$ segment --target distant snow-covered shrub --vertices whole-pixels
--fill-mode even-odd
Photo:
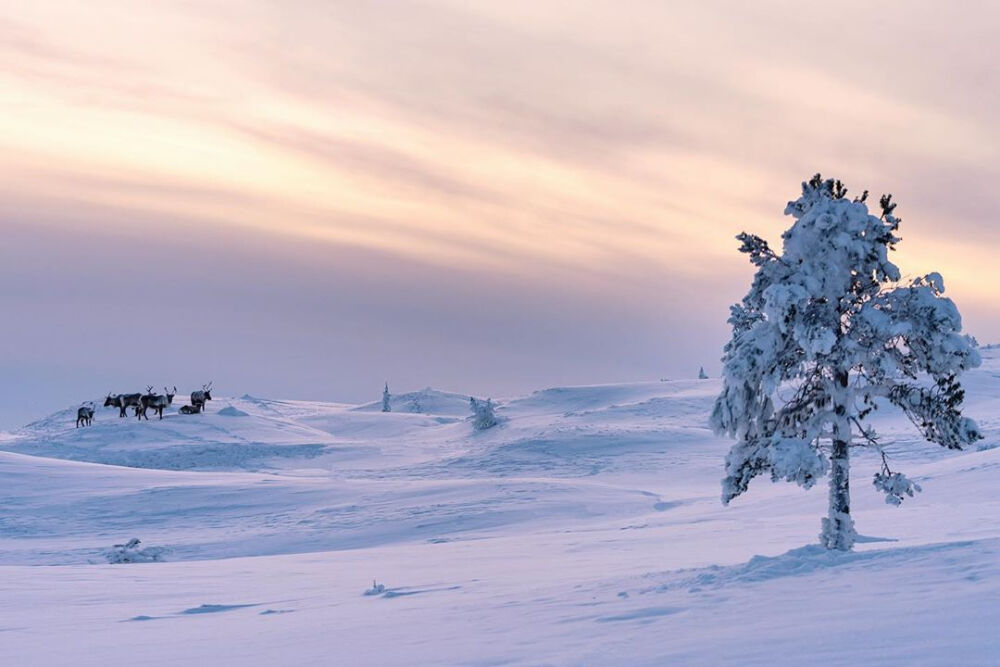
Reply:
[[[492,427],[497,424],[497,419],[495,415],[492,399],[480,400],[470,397],[470,409],[474,416],[473,425],[475,430],[484,430]]]
[[[165,548],[159,547],[138,548],[141,542],[138,538],[133,538],[126,543],[114,545],[112,549],[106,552],[106,557],[109,563],[113,564],[155,562],[162,562]]]
[[[380,595],[384,593],[386,589],[384,584],[379,583],[373,579],[372,586],[371,588],[365,590],[364,595],[367,596],[371,596]]]

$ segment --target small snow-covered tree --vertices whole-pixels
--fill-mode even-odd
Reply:
[[[757,270],[747,297],[731,308],[732,340],[724,347],[724,387],[714,406],[710,422],[715,432],[738,440],[727,456],[722,501],[727,504],[746,490],[752,478],[769,471],[772,481],[793,481],[807,488],[830,472],[829,514],[822,522],[821,543],[829,549],[850,550],[856,536],[850,512],[849,455],[852,445],[880,448],[878,436],[867,418],[885,402],[902,410],[929,441],[956,450],[981,438],[977,425],[960,413],[964,393],[957,379],[961,372],[980,363],[974,339],[961,334],[961,319],[955,304],[945,296],[942,276],[933,273],[900,286],[900,271],[887,257],[895,248],[899,223],[890,194],[880,198],[880,216],[869,214],[866,192],[855,200],[846,199],[846,189],[839,181],[823,180],[818,174],[802,186],[802,196],[787,205],[785,212],[796,220],[783,235],[783,250],[779,255],[761,238],[743,232],[737,238]],[[883,451],[881,470],[873,480],[892,505],[920,489],[900,473],[890,471]]]
[[[391,412],[391,394],[390,394],[387,382],[386,382],[383,393],[382,400],[382,412],[386,413]]]
[[[484,400],[478,400],[470,396],[470,409],[474,416],[473,424],[474,430],[484,430],[492,427],[496,425],[497,421],[494,410],[494,404],[491,398]]]
[[[698,379],[708,379],[708,377],[706,373],[705,372],[703,367],[699,367]]]

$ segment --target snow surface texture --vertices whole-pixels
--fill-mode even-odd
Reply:
[[[853,459],[853,512],[862,538],[852,553],[831,553],[812,545],[827,501],[824,485],[807,490],[758,478],[751,493],[721,507],[718,491],[729,441],[711,435],[706,421],[721,384],[715,379],[547,389],[525,397],[498,401],[496,428],[474,431],[468,396],[427,390],[392,396],[392,412],[382,413],[381,400],[365,406],[217,397],[219,409],[139,423],[99,408],[92,427],[74,429],[75,406],[0,439],[0,665],[352,664],[875,665],[997,665],[1000,658],[1000,498],[996,492],[1000,457],[1000,351],[985,350],[983,366],[965,375],[966,413],[978,421],[985,438],[973,451],[950,452],[920,439],[904,416],[887,414],[876,423],[893,458],[924,491],[893,508],[871,484],[881,462],[862,452]]]

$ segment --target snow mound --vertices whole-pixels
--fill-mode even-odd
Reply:
[[[453,416],[467,416],[469,412],[469,395],[436,390],[428,387],[418,391],[391,395],[390,404],[393,412]],[[382,412],[382,399],[356,407],[357,411]]]
[[[229,399],[226,407],[214,413],[207,412],[197,415],[166,414],[162,420],[154,418],[140,422],[131,417],[119,418],[117,408],[99,409],[94,425],[84,428],[74,428],[75,409],[66,409],[28,425],[16,433],[16,438],[0,441],[0,449],[38,456],[122,466],[176,470],[201,469],[264,470],[291,461],[305,462],[327,454],[339,459],[359,450],[354,444],[337,440],[331,433],[310,426],[296,416],[334,407],[319,408],[314,404],[302,404],[254,399]]]
[[[140,548],[141,542],[138,538],[133,538],[126,543],[114,545],[112,549],[106,552],[107,561],[111,564],[139,563],[160,562],[163,560],[163,556],[165,549],[158,547],[148,547]]]

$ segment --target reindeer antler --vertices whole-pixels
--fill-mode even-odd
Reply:
[[[147,388],[147,393],[152,394],[153,392],[153,387],[152,385],[148,385]]]

